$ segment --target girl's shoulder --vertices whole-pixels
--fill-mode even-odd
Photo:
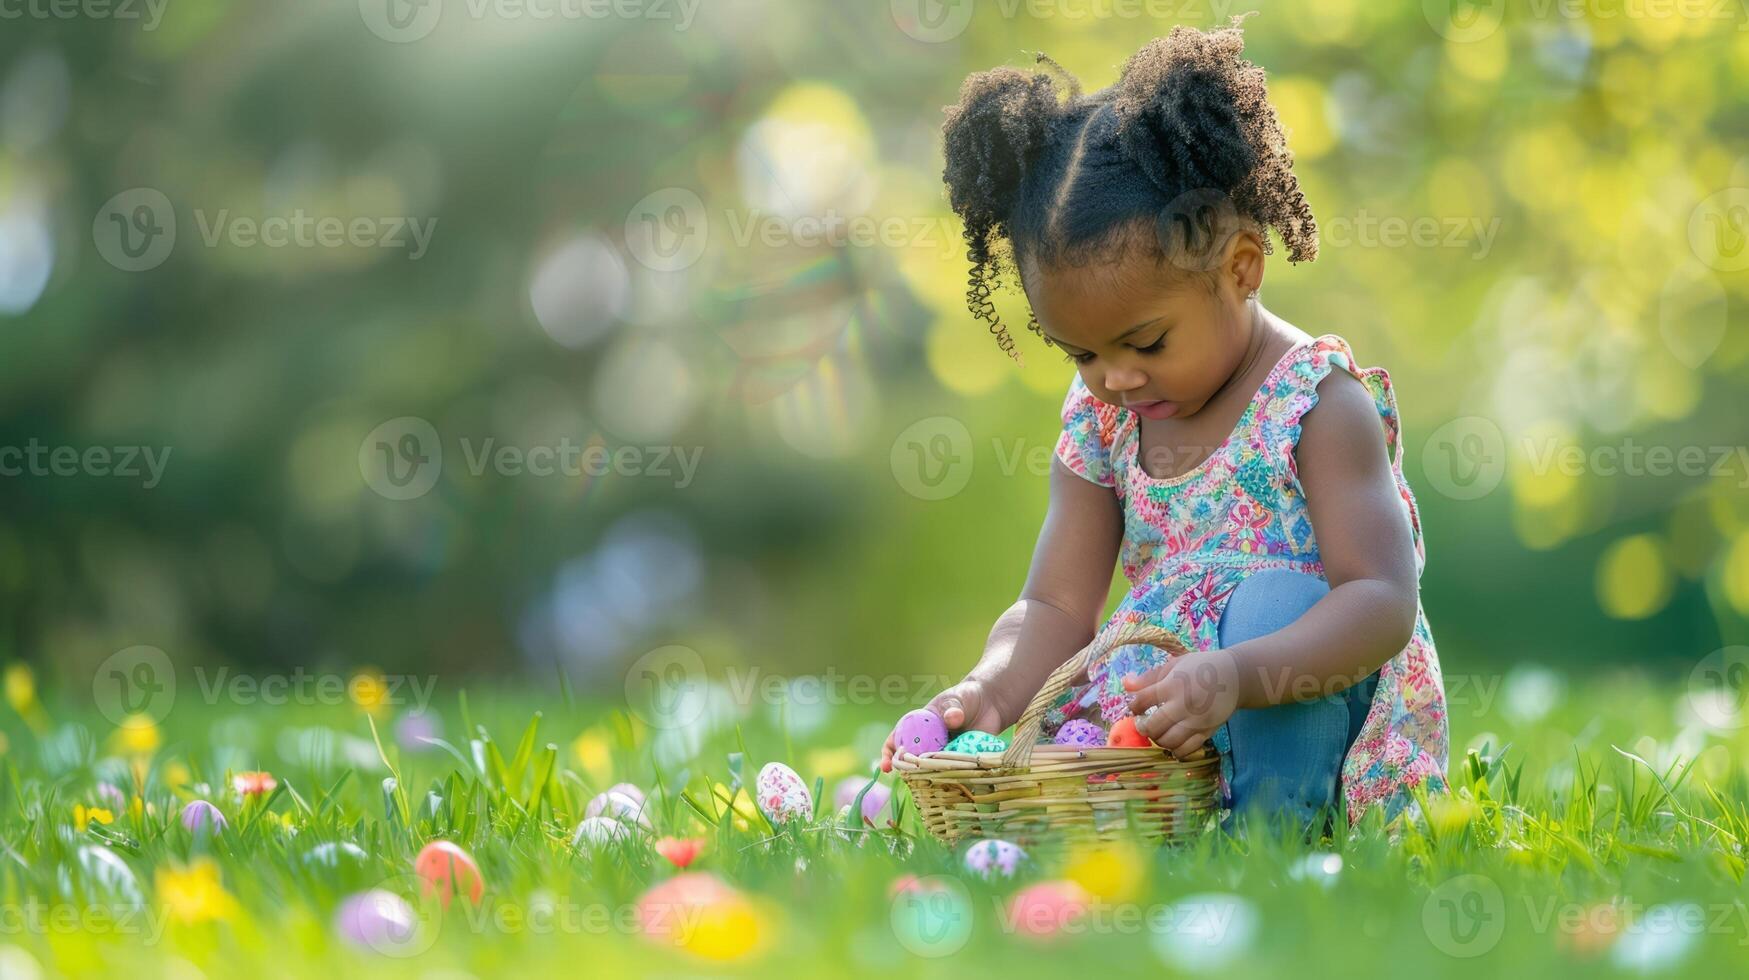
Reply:
[[[1124,428],[1133,418],[1133,414],[1100,399],[1090,390],[1077,371],[1071,382],[1061,412],[1063,427],[1058,443],[1056,455],[1072,472],[1102,486],[1113,487],[1116,483],[1114,451]]]

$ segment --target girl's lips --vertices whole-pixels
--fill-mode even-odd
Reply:
[[[1131,411],[1150,419],[1161,420],[1169,417],[1176,413],[1178,407],[1177,403],[1164,400],[1153,400],[1134,403],[1126,403],[1124,407]]]

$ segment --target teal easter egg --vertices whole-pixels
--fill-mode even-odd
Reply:
[[[1007,741],[1000,736],[981,731],[969,730],[959,734],[947,743],[944,751],[967,753],[1002,752],[1008,747]]]

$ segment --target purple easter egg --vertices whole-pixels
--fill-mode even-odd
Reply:
[[[185,805],[180,812],[180,818],[183,825],[192,833],[213,832],[225,829],[227,822],[223,814],[212,804],[205,800],[196,799]]]
[[[915,755],[938,751],[945,747],[949,739],[948,729],[942,717],[932,710],[925,708],[910,711],[900,719],[895,729],[897,750]]]
[[[402,716],[395,724],[395,736],[399,745],[409,751],[420,752],[433,750],[438,747],[426,740],[441,738],[442,727],[438,716],[423,712],[414,712]]]
[[[374,889],[346,898],[336,912],[335,930],[346,940],[356,946],[391,955],[402,955],[419,931],[418,915],[409,903],[394,893],[379,889]]]
[[[1085,719],[1071,719],[1061,726],[1054,738],[1054,743],[1059,745],[1081,747],[1102,747],[1106,745],[1107,735],[1099,726]]]
[[[964,866],[968,871],[987,878],[994,873],[1006,877],[1013,877],[1025,853],[1020,847],[1007,841],[996,839],[983,839],[971,845],[964,855]]]
[[[841,810],[855,802],[857,794],[861,792],[864,785],[873,784],[863,798],[861,811],[865,821],[871,824],[879,825],[881,812],[890,800],[891,792],[889,787],[867,777],[856,776],[844,779],[836,786],[834,794],[834,805]]]

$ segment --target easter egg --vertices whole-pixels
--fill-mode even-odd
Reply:
[[[143,900],[140,885],[137,877],[130,866],[114,851],[104,845],[82,845],[77,850],[77,866],[85,877],[87,888],[95,894],[129,905],[139,905]],[[71,891],[71,878],[68,867],[62,866],[60,877],[64,887]]]
[[[967,850],[963,859],[963,864],[967,870],[982,877],[988,878],[995,874],[1005,877],[1012,877],[1026,854],[1019,846],[1007,841],[996,839],[982,839],[971,845]]]
[[[809,790],[795,771],[781,762],[769,762],[760,770],[754,785],[754,796],[760,810],[774,826],[800,819],[806,819],[812,815],[813,803]]]
[[[415,858],[414,871],[424,882],[422,888],[427,894],[434,890],[446,907],[452,893],[466,893],[473,903],[479,903],[483,893],[484,883],[477,864],[465,850],[450,841],[438,840],[427,844]]]
[[[1000,736],[976,730],[969,730],[959,734],[946,744],[945,751],[971,754],[980,753],[1005,751],[1008,746],[1006,740]]]
[[[180,819],[185,828],[196,834],[221,831],[227,826],[226,818],[214,805],[205,800],[196,799],[185,805],[180,812]]]
[[[411,905],[399,896],[383,889],[373,889],[346,898],[336,910],[335,930],[343,939],[355,946],[390,955],[411,955],[423,950],[414,947],[420,932],[418,915]]]
[[[607,816],[589,816],[581,821],[573,837],[573,845],[577,847],[600,848],[630,837],[633,832],[627,824]]]
[[[627,782],[621,782],[608,787],[604,794],[620,794],[629,798],[641,805],[646,803],[646,795],[637,785]]]
[[[602,816],[628,823],[635,823],[646,829],[650,829],[650,820],[645,811],[646,803],[640,792],[636,797],[626,794],[615,787],[597,795],[587,804],[585,812],[586,817]]]
[[[1221,893],[1203,893],[1184,897],[1164,909],[1163,928],[1154,930],[1151,939],[1155,952],[1169,964],[1188,974],[1209,974],[1227,967],[1251,950],[1261,926],[1261,918],[1255,906],[1248,900],[1238,895]]]
[[[304,862],[325,867],[337,867],[344,861],[349,863],[364,864],[368,859],[366,852],[357,845],[349,842],[325,842],[312,847],[304,856]]]
[[[1153,744],[1150,739],[1143,735],[1137,730],[1134,716],[1126,716],[1113,725],[1107,740],[1106,745],[1116,747],[1147,747]]]
[[[1038,882],[1017,892],[1010,900],[1007,911],[1008,921],[1021,935],[1037,941],[1046,942],[1056,939],[1065,932],[1080,932],[1080,922],[1086,915],[1095,898],[1078,884],[1067,880]]]
[[[897,750],[918,755],[941,750],[948,744],[949,734],[945,721],[933,710],[925,708],[909,712],[900,719],[895,728],[895,739]]]
[[[864,821],[870,824],[879,825],[881,813],[890,800],[891,794],[890,788],[870,778],[857,776],[847,778],[838,784],[834,793],[834,804],[841,809],[854,804],[857,795],[865,785],[869,787],[867,793],[863,797],[861,811]]]
[[[1059,745],[1081,747],[1101,747],[1106,745],[1106,733],[1097,725],[1084,719],[1072,719],[1061,725],[1054,738],[1054,743]]]

